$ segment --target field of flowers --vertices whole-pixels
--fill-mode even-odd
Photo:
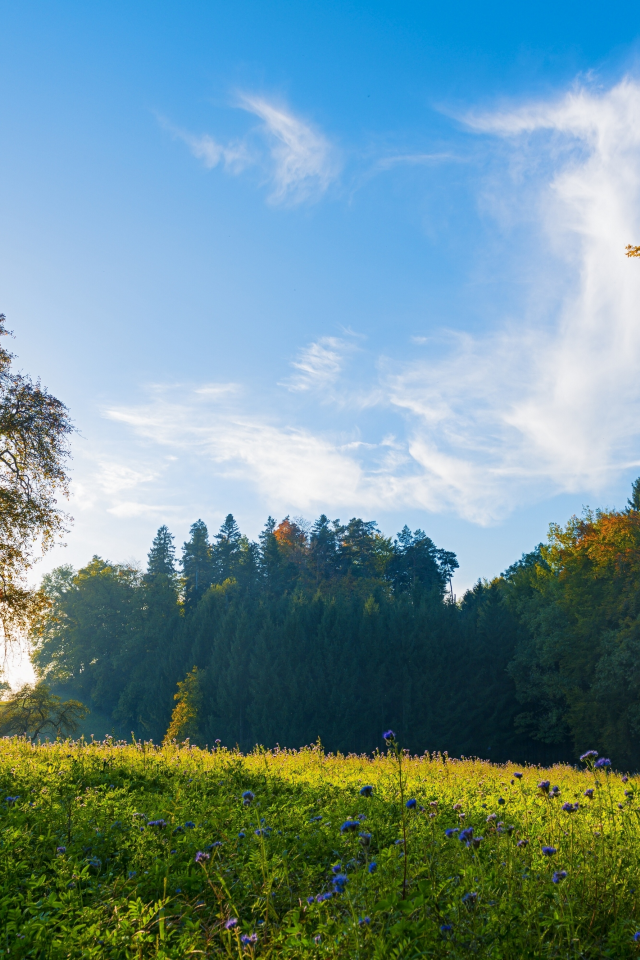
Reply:
[[[373,757],[326,755],[319,746],[293,751],[238,752],[146,744],[63,742],[35,745],[18,738],[0,740],[0,956],[56,958],[95,957],[342,957],[346,958],[431,957],[636,957],[640,952],[640,813],[636,779],[612,772],[607,760],[586,756],[580,770],[563,765],[545,769],[403,753],[389,730],[384,751]]]

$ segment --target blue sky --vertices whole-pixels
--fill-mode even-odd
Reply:
[[[68,404],[75,424],[71,534],[39,570],[67,561],[79,567],[93,555],[143,562],[157,526],[167,523],[180,545],[199,516],[215,531],[229,511],[253,539],[269,515],[376,519],[388,535],[408,522],[460,556],[457,590],[497,573],[544,537],[550,521],[563,522],[585,504],[622,506],[640,469],[640,263],[624,258],[624,245],[640,241],[640,134],[639,13],[631,4],[539,3],[523,9],[512,4],[341,3],[0,3],[0,310],[7,314],[20,364]]]

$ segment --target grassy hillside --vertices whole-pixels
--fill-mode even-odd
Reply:
[[[637,780],[600,768],[524,768],[437,756],[407,757],[393,747],[374,757],[325,755],[321,748],[250,754],[111,742],[42,744],[7,738],[0,742],[0,956],[17,957],[320,957],[634,957],[638,955],[640,861]]]

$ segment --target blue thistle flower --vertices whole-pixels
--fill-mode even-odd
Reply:
[[[521,772],[514,772],[513,775],[515,778],[520,779],[523,777],[523,773]]]
[[[473,906],[476,902],[478,898],[478,892],[469,892],[462,897],[462,902],[468,905]]]
[[[5,802],[10,806],[14,805],[20,797],[19,796],[8,796],[5,798]]]
[[[371,797],[373,790],[373,785],[365,785],[360,789],[359,794],[364,797]]]
[[[450,838],[454,837],[459,831],[460,828],[449,828],[445,830],[445,837]]]
[[[417,805],[417,800],[413,798],[406,801],[406,808],[410,810],[415,809]]]
[[[589,788],[584,791],[584,797],[585,795],[588,799],[592,800],[594,795],[594,791],[593,788]]]
[[[346,874],[339,873],[334,876],[333,883],[334,889],[336,893],[340,894],[344,893],[345,886],[348,882],[348,878]]]
[[[374,860],[369,864],[368,869],[368,873],[373,874],[377,869],[377,864]]]
[[[258,938],[256,933],[253,933],[249,935],[243,935],[239,938],[242,944],[244,946],[252,945],[256,943]]]
[[[238,839],[244,839],[246,835],[245,832],[246,831],[241,830],[238,835]]]
[[[546,793],[550,792],[549,791],[551,785],[549,780],[545,780],[538,782],[538,787],[542,792]]]
[[[389,730],[385,731],[382,736],[383,738],[386,742],[390,742],[395,740],[395,734],[393,730],[389,729]]]
[[[568,813],[572,813],[576,812],[579,808],[579,803],[574,804],[567,802],[562,805],[561,809]]]
[[[543,846],[541,849],[542,855],[550,857],[557,853],[557,848],[550,846]]]
[[[195,826],[195,822],[191,821],[187,821],[184,825],[186,829],[194,829],[196,825]]]
[[[204,863],[210,859],[210,854],[202,851],[197,851],[195,858],[195,863]]]
[[[230,930],[235,927],[238,923],[238,919],[234,917],[232,917],[227,920],[225,924],[225,928],[226,930]]]
[[[595,760],[598,756],[598,752],[594,750],[587,750],[584,754],[580,756],[580,761],[584,762],[588,762],[589,760],[594,759]]]
[[[313,904],[315,900],[316,899],[312,896],[309,896],[307,899],[307,903],[309,904]]]
[[[473,832],[473,827],[469,827],[461,831],[460,831],[458,839],[462,842],[468,843],[472,839],[474,830]]]
[[[58,846],[56,849],[56,853],[60,855],[66,853],[66,847],[64,846]]]
[[[499,805],[504,805],[506,801],[505,800],[504,798],[500,797],[499,797],[497,802],[498,802]]]
[[[610,759],[606,758],[601,758],[596,761],[595,766],[596,770],[597,769],[611,768],[611,763]]]
[[[160,829],[164,829],[167,825],[167,822],[163,819],[159,819],[155,820],[151,820],[146,824],[150,827],[156,827]]]
[[[443,936],[445,936],[453,931],[453,926],[450,924],[442,924],[440,927],[440,931]]]
[[[254,799],[254,793],[248,790],[242,793],[242,797],[244,806],[249,806]]]
[[[340,827],[340,832],[344,834],[350,832],[358,830],[360,826],[360,822],[357,820],[346,820]]]
[[[363,917],[365,918],[359,918],[358,922],[360,926],[369,925],[370,923],[370,917],[368,916]]]
[[[552,881],[554,884],[558,884],[567,877],[567,871],[562,870],[554,872],[552,877]]]

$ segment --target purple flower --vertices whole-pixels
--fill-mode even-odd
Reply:
[[[339,873],[334,876],[333,882],[335,893],[341,894],[344,893],[345,886],[348,882],[348,878],[346,874]]]
[[[598,758],[598,752],[594,750],[589,750],[579,757],[582,762],[587,762],[592,759]]]
[[[588,797],[591,801],[592,800],[594,795],[594,791],[593,788],[589,788],[584,791],[584,796]]]
[[[520,839],[517,843],[517,847],[521,848],[525,848],[528,845],[529,841],[528,839],[522,838],[524,839]]]
[[[373,785],[365,785],[360,789],[359,794],[364,797],[371,797],[373,790]]]
[[[395,740],[395,734],[393,730],[390,729],[385,732],[384,732],[382,736],[385,741],[390,742]]]
[[[440,927],[440,931],[443,935],[443,936],[449,933],[453,930],[453,926],[450,924],[442,924]]]
[[[476,903],[478,896],[477,892],[469,892],[462,897],[462,902],[468,905],[472,906]]]
[[[210,854],[202,851],[197,851],[195,858],[195,863],[204,863],[210,859]]]
[[[234,917],[230,917],[226,922],[225,925],[225,929],[230,930],[235,927],[238,923],[238,919]]]
[[[468,843],[472,839],[473,835],[473,827],[469,827],[461,831],[460,831],[458,839],[462,842]]]
[[[456,833],[460,832],[459,831],[459,828],[449,828],[445,830],[445,837],[450,838],[454,837]]]
[[[370,923],[370,917],[368,916],[363,917],[365,918],[359,918],[359,922],[358,920],[360,926],[369,925]]]
[[[158,819],[156,820],[148,821],[147,825],[151,827],[156,827],[162,829],[167,826],[167,822],[163,819]]]
[[[546,780],[545,780],[538,782],[538,788],[545,793],[548,793],[550,788],[550,781]]]
[[[559,871],[555,871],[552,877],[552,881],[555,885],[559,883],[567,877],[567,872],[563,870]]]
[[[520,772],[514,772],[513,776],[518,779],[521,779],[523,776],[524,775]]]
[[[368,872],[372,874],[373,873],[377,870],[377,863],[373,861],[369,864],[368,871]]]
[[[66,853],[66,847],[64,846],[58,846],[56,849],[57,854],[62,855],[62,854]]]
[[[417,803],[416,799],[412,798],[413,799],[409,799],[406,803],[406,808],[411,810],[416,808],[417,804]]]
[[[332,892],[328,892],[320,894],[316,897],[316,902],[321,903],[327,900],[331,899],[332,895],[333,896]]]
[[[307,897],[307,903],[313,903],[316,898],[314,897]]]
[[[242,797],[245,806],[248,806],[254,799],[254,794],[248,790],[243,792]]]
[[[19,795],[17,796],[8,796],[5,798],[5,802],[10,806],[14,805],[16,801],[20,798]]]
[[[501,797],[499,797],[498,800],[498,804],[500,805],[504,805],[506,801]]]
[[[549,857],[554,856],[557,852],[557,848],[550,846],[543,846],[541,850],[542,854]]]
[[[626,775],[621,778],[623,783],[627,783],[629,778]]]
[[[633,939],[636,942],[640,942],[640,931],[638,931],[634,934]]]
[[[601,758],[596,761],[595,766],[596,770],[597,769],[611,768],[611,763],[610,759],[606,758]]]
[[[191,821],[187,821],[184,825],[186,829],[194,829],[196,825],[195,826],[195,822]]]
[[[340,827],[340,832],[344,834],[350,832],[357,830],[360,826],[360,822],[357,820],[346,820]]]
[[[365,832],[359,832],[360,843],[365,847],[370,846],[372,838],[372,834]]]
[[[247,934],[241,936],[240,940],[243,946],[252,945],[256,943],[258,938],[256,933],[252,933],[251,935],[245,935]]]
[[[238,839],[244,839],[246,835],[245,833],[246,832],[241,830],[238,835]]]
[[[575,805],[569,802],[567,802],[562,805],[561,809],[568,813],[573,813],[577,811],[580,806],[576,803]]]

